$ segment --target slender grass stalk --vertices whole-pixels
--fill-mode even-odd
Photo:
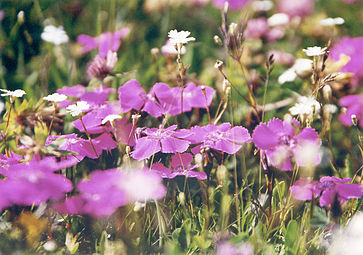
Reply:
[[[80,113],[79,118],[80,120],[83,128],[87,136],[89,141],[90,141],[91,146],[97,158],[99,157],[98,153],[97,153],[93,143],[91,137],[86,128],[84,124],[82,119],[82,115]]]

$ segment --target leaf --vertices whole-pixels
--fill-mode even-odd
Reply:
[[[298,249],[299,237],[300,233],[298,223],[294,220],[292,220],[288,225],[285,237],[285,241],[286,249],[288,254],[297,254]]]

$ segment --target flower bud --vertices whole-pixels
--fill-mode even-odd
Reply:
[[[17,19],[19,24],[23,24],[24,22],[24,11],[21,10],[17,15]]]
[[[236,34],[238,26],[236,23],[231,23],[229,26],[228,32],[233,35]]]
[[[354,114],[351,115],[352,122],[354,126],[357,126],[358,123],[357,116]]]
[[[332,91],[331,86],[327,84],[327,86],[326,84],[323,88],[323,96],[324,100],[328,101],[328,103],[331,99],[332,95]]]
[[[178,195],[178,199],[180,203],[180,204],[184,205],[185,203],[185,196],[184,192],[180,192]]]
[[[223,45],[222,41],[218,35],[215,35],[213,38],[215,43],[220,46],[222,46]]]
[[[219,165],[217,169],[217,172],[216,173],[218,182],[221,183],[225,182],[225,181],[227,178],[228,172],[227,168],[223,165]]]
[[[152,48],[151,51],[151,55],[156,58],[158,58],[159,54],[159,52],[160,52],[158,48]]]
[[[220,60],[216,60],[215,66],[214,67],[219,70],[222,70],[223,68],[223,62]]]
[[[226,93],[227,88],[231,87],[230,86],[230,82],[226,79],[224,79],[223,82],[222,88],[224,93]]]

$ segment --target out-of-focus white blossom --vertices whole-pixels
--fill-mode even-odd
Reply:
[[[170,55],[177,55],[178,53],[177,49],[176,49],[174,44],[170,43],[170,40],[169,40],[165,43],[166,44],[162,46],[161,50],[162,54],[167,56]],[[180,54],[185,54],[186,52],[186,48],[183,46],[182,46]]]
[[[303,49],[304,53],[308,56],[319,56],[325,54],[327,47],[322,48],[318,46],[313,46],[315,47],[308,47],[307,49]]]
[[[10,91],[5,89],[0,89],[0,91],[4,92],[4,93],[0,95],[3,96],[17,97],[19,98],[26,94],[26,92],[24,90],[18,89],[14,91]]]
[[[287,82],[291,82],[294,81],[297,76],[297,74],[296,74],[294,69],[292,68],[290,68],[287,70],[278,77],[278,82],[281,84],[283,84]]]
[[[289,16],[287,14],[283,13],[277,13],[273,15],[267,20],[269,26],[273,27],[274,26],[278,26],[285,25],[289,23]]]
[[[359,212],[351,218],[350,222],[343,228],[338,231],[333,235],[333,239],[330,246],[328,250],[331,255],[362,255],[363,233],[363,213]]]
[[[41,35],[41,38],[45,41],[52,43],[55,45],[59,45],[65,43],[67,43],[69,39],[68,35],[67,35],[62,26],[56,27],[52,25],[49,25],[45,27]]]
[[[315,98],[302,96],[298,98],[298,103],[297,103],[292,107],[289,110],[292,115],[311,115],[318,114],[320,111],[320,107],[321,109],[319,102],[318,102],[314,99]]]
[[[267,11],[273,8],[273,2],[268,0],[263,0],[259,1],[253,1],[251,4],[251,6],[253,10],[258,12]]]
[[[343,18],[339,17],[335,18],[330,18],[324,19],[320,21],[320,25],[325,26],[332,26],[344,24],[344,22],[345,22]]]
[[[313,63],[313,61],[309,59],[296,59],[295,63],[294,65],[279,76],[278,81],[281,85],[287,82],[291,82],[295,80],[297,76],[304,77],[312,73]]]

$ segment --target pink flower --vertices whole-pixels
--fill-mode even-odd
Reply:
[[[44,162],[38,161],[33,161],[28,165],[21,163],[9,166],[7,170],[0,172],[7,178],[4,180],[0,180],[0,210],[6,207],[17,204],[18,205],[29,206],[34,204],[38,205],[49,200],[59,199],[63,197],[65,193],[72,190],[72,183],[62,175],[53,173],[54,170],[58,170],[59,167],[64,167],[65,165],[60,166],[54,165],[49,165]]]
[[[129,34],[129,29],[127,28],[123,28],[112,33],[110,32],[106,32],[96,37],[92,37],[88,35],[82,34],[78,36],[77,41],[79,43],[83,46],[83,53],[85,53],[93,49],[98,48],[99,53],[100,57],[107,57],[107,55],[109,51],[113,52],[117,52],[122,42],[119,40]]]
[[[235,245],[227,241],[222,241],[224,242],[220,242],[217,246],[217,251],[216,255],[227,255],[225,254],[232,255],[252,255],[254,254],[252,245],[248,243],[243,243]]]
[[[363,78],[363,61],[362,63],[363,55],[363,48],[361,47],[363,43],[363,37],[357,37],[353,38],[349,37],[344,37],[339,41],[330,49],[330,53],[329,57],[335,60],[339,60],[342,54],[349,56],[350,58],[349,62],[344,66],[341,69],[342,72],[349,72],[355,75],[352,86],[356,88],[359,84],[359,80]]]
[[[346,178],[342,179],[335,177],[326,176],[321,178],[319,182],[315,181],[311,181],[307,179],[303,179],[299,180],[290,188],[292,196],[296,199],[301,200],[311,200],[313,196],[316,197],[320,196],[319,202],[320,206],[325,207],[331,209],[333,205],[336,197],[341,204],[347,202],[351,198],[359,198],[363,195],[363,190],[360,184],[350,184],[351,178]]]
[[[253,39],[258,39],[262,37],[268,32],[269,28],[267,21],[267,19],[263,17],[258,17],[260,18],[250,19],[248,22],[246,27],[245,34],[246,38]]]
[[[246,5],[250,0],[213,0],[213,4],[218,8],[219,8],[223,9],[224,7],[225,2],[228,2],[229,6],[229,9],[233,10],[237,10],[240,9]]]
[[[96,55],[96,57],[88,64],[87,71],[88,75],[92,78],[96,78],[101,79],[105,78],[111,71],[116,64],[118,60],[117,55],[115,52],[109,51],[108,52],[106,57],[102,57],[101,55]]]
[[[342,113],[339,115],[339,119],[343,124],[347,126],[351,126],[353,124],[352,121],[352,114],[356,115],[356,117],[361,128],[362,126],[363,128],[363,93],[361,94],[353,95],[349,95],[344,97],[339,100],[339,104],[342,106],[347,108],[347,109],[346,113]]]
[[[183,175],[187,178],[196,178],[199,180],[203,180],[207,179],[207,176],[205,172],[191,171],[199,166],[195,165],[191,165],[193,158],[192,154],[188,153],[183,153],[181,154],[174,154],[171,158],[171,162],[170,164],[171,168],[167,168],[162,164],[158,162],[153,164],[152,166],[152,170],[153,170],[159,174],[164,178],[172,179],[176,177],[177,176],[181,176]]]
[[[230,123],[224,123],[217,126],[211,124],[203,127],[197,126],[190,129],[192,135],[186,138],[194,144],[201,144],[191,150],[194,152],[199,152],[200,149],[205,148],[210,148],[228,153],[229,154],[233,154],[237,152],[241,148],[244,143],[248,143],[251,139],[249,133],[247,129],[241,126],[237,126],[232,128]]]
[[[158,152],[169,153],[183,152],[187,150],[189,146],[190,142],[183,139],[191,134],[185,130],[180,130],[174,131],[178,126],[174,125],[167,128],[160,127],[159,129],[155,128],[147,129],[141,132],[147,136],[139,138],[136,142],[134,150],[132,153],[133,158],[140,160],[145,159]]]
[[[296,162],[299,166],[316,165],[321,161],[318,153],[314,153],[313,158],[306,158],[304,153],[304,148],[314,148],[320,146],[321,141],[318,137],[318,133],[313,129],[309,127],[302,129],[297,135],[294,128],[290,122],[280,120],[280,119],[275,118],[267,124],[261,123],[255,129],[252,138],[255,146],[266,154],[269,161],[272,165],[283,170],[292,170],[291,157],[294,156]],[[299,126],[299,122],[295,120],[292,121],[296,128]]]
[[[277,4],[278,8],[279,11],[287,14],[292,17],[297,16],[303,17],[304,16],[308,16],[313,12],[314,8],[315,0],[302,0],[298,1],[284,0],[279,0]]]
[[[155,199],[160,199],[165,196],[166,190],[162,183],[161,177],[149,170],[143,169],[138,169],[128,172],[123,172],[118,169],[111,169],[103,171],[96,171],[91,174],[88,180],[83,180],[78,183],[77,187],[80,194],[67,199],[63,202],[54,205],[54,208],[58,211],[64,214],[89,214],[95,217],[102,217],[110,215],[115,212],[117,208],[132,202],[139,201],[143,202]]]

